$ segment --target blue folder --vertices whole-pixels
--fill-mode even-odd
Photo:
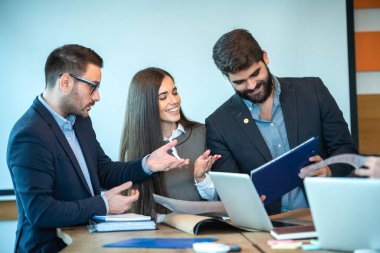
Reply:
[[[308,159],[312,156],[316,155],[319,141],[319,137],[313,137],[303,143],[280,156],[254,170],[251,171],[251,179],[259,195],[265,195],[266,197],[264,204],[268,204],[279,198],[293,189],[301,185],[303,181],[298,175],[300,171],[300,169],[310,164]]]
[[[192,248],[193,243],[202,242],[212,242],[217,240],[217,238],[132,238],[120,241],[113,243],[103,245],[103,247],[117,247],[140,248],[174,248],[178,249],[183,248]]]

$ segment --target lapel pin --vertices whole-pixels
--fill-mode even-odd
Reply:
[[[246,118],[242,121],[246,124],[250,123],[249,122],[249,120],[250,119]]]

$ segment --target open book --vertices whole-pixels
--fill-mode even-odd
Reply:
[[[206,232],[210,231],[230,229],[241,230],[254,231],[256,230],[251,230],[244,228],[238,227],[234,225],[228,220],[224,220],[219,218],[190,214],[186,214],[170,213],[164,217],[163,222],[168,225],[187,233],[191,234],[196,235],[202,232]]]
[[[226,211],[221,201],[188,201],[169,198],[159,195],[153,194],[155,202],[162,205],[173,212],[164,216],[162,222],[168,225],[188,233],[195,235],[203,231],[227,229],[241,229],[248,230],[236,226],[231,223],[230,220],[225,220],[221,217],[227,216]]]

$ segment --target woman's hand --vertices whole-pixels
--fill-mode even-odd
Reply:
[[[210,156],[210,150],[206,150],[205,152],[196,159],[194,166],[194,177],[197,182],[198,183],[202,182],[205,179],[206,175],[205,177],[206,172],[210,170],[214,162],[220,158],[221,158],[221,155],[216,155]]]

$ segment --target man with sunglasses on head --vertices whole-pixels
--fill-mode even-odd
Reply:
[[[119,214],[128,210],[133,202],[139,198],[139,192],[132,189],[128,197],[119,193],[130,188],[133,182],[139,182],[149,177],[154,172],[165,171],[188,164],[188,160],[175,158],[167,153],[176,143],[175,141],[163,146],[143,158],[127,162],[113,162],[104,152],[97,140],[89,115],[90,108],[100,100],[99,89],[103,59],[91,49],[78,45],[66,45],[54,50],[49,56],[45,65],[45,74],[46,84],[44,92],[35,99],[32,105],[22,117],[17,121],[10,134],[7,152],[7,161],[13,182],[18,210],[18,223],[15,246],[15,252],[56,252],[62,250],[69,242],[59,228],[86,223],[93,215]],[[109,189],[102,196],[101,189]]]
[[[356,149],[343,116],[334,99],[319,77],[293,78],[280,78],[271,74],[268,67],[269,61],[267,53],[263,51],[253,36],[247,30],[237,29],[223,35],[215,44],[213,50],[213,59],[218,68],[228,79],[236,93],[206,119],[206,146],[217,154],[221,154],[222,158],[215,162],[213,170],[218,171],[250,174],[251,170],[257,168],[311,138],[318,136],[320,140],[316,156],[311,157],[309,161],[313,163],[334,155],[346,153],[357,153]],[[308,205],[303,187],[298,187],[266,206],[267,212],[273,214],[300,208],[306,208]],[[347,165],[337,164],[314,171],[306,176],[346,176],[352,172],[353,167]]]

